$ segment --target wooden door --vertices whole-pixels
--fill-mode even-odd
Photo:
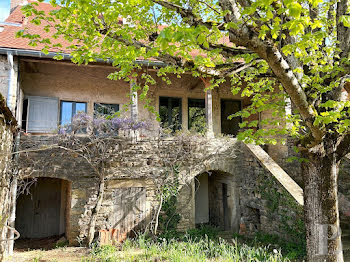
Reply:
[[[16,227],[20,233],[22,238],[42,238],[59,235],[60,225],[61,188],[61,180],[48,178],[39,178],[37,183],[30,189],[31,195],[19,195],[17,202]]]
[[[113,195],[114,208],[113,225],[113,229],[118,229],[122,232],[129,233],[134,230],[136,230],[143,227],[146,216],[146,189],[143,187],[131,187],[127,188],[118,188],[114,190]]]

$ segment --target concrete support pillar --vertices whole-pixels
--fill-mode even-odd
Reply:
[[[206,113],[207,131],[207,136],[210,137],[214,137],[213,118],[213,102],[212,91],[210,88],[210,79],[206,78],[204,79],[203,77],[203,81],[205,86],[205,107]]]
[[[130,84],[130,109],[131,119],[133,122],[137,122],[139,120],[138,104],[137,84],[137,78],[132,76],[129,78],[131,79]],[[133,142],[136,142],[140,136],[139,130],[130,130],[130,132],[131,138]]]
[[[130,86],[130,105],[131,119],[134,121],[138,121],[138,96],[136,88],[137,80],[135,77],[131,77]]]

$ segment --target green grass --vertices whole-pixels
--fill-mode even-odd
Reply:
[[[252,242],[257,244],[258,245],[263,245],[267,246],[267,244],[270,248],[279,248],[281,249],[284,256],[292,260],[297,260],[297,259],[301,260],[306,257],[306,245],[305,240],[304,238],[300,239],[298,243],[292,242],[288,242],[283,240],[277,236],[261,233],[257,233],[255,237]]]
[[[211,238],[206,235],[203,237],[201,233],[208,231],[208,229],[202,229],[197,231],[193,230],[173,238],[166,238],[160,237],[156,239],[147,238],[146,236],[141,235],[135,239],[127,239],[120,247],[110,246],[95,247],[89,257],[84,259],[85,262],[99,261],[103,262],[120,261],[156,261],[187,262],[216,261],[220,262],[229,261],[253,261],[278,262],[291,261],[282,255],[280,250],[276,249],[271,251],[268,247],[258,246],[252,246],[236,241],[232,243],[228,243],[224,240],[219,238],[215,235],[215,231],[211,231],[213,238]]]

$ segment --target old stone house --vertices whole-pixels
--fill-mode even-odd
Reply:
[[[180,216],[179,230],[189,229],[201,224],[211,224],[230,232],[253,233],[260,230],[269,233],[285,234],[287,227],[292,233],[299,230],[297,222],[301,220],[302,190],[280,166],[293,173],[295,180],[299,177],[298,164],[289,165],[284,162],[292,150],[287,146],[270,146],[266,152],[259,147],[240,143],[235,137],[240,119],[227,120],[227,117],[249,104],[249,100],[238,95],[233,96],[228,85],[204,92],[205,82],[185,74],[181,78],[171,77],[172,82],[169,86],[156,76],[155,67],[163,66],[159,61],[135,61],[153,73],[157,83],[150,88],[148,95],[153,105],[161,114],[161,124],[174,125],[183,130],[191,129],[198,118],[206,118],[207,136],[211,138],[205,146],[201,145],[199,154],[206,155],[201,162],[187,162],[181,169],[187,171],[187,175],[181,182],[181,191],[178,196],[177,209]],[[11,0],[11,15],[4,23],[0,23],[0,91],[17,120],[23,143],[34,141],[50,143],[59,124],[68,123],[77,112],[83,111],[92,116],[102,106],[118,111],[129,103],[128,93],[133,92],[128,82],[108,80],[107,76],[114,70],[109,63],[100,62],[84,66],[78,66],[70,62],[68,54],[63,61],[54,61],[55,50],[44,55],[39,47],[28,46],[28,40],[15,38],[15,32],[27,25],[34,32],[43,28],[30,25],[19,9],[22,1]],[[28,154],[30,159],[42,168],[34,168],[25,158],[19,161],[24,174],[37,178],[36,184],[32,186],[30,195],[20,195],[17,200],[16,227],[22,238],[40,238],[65,235],[72,246],[86,238],[89,218],[97,198],[98,182],[93,170],[84,164],[82,160],[57,151],[39,151]],[[112,234],[115,228],[128,233],[140,225],[149,223],[158,207],[157,189],[151,177],[161,171],[159,149],[159,141],[146,134],[134,142],[123,140],[124,154],[110,169],[106,178],[105,195],[96,225],[97,232],[104,237],[106,230]],[[152,113],[144,107],[145,101],[138,99],[134,91],[131,109],[121,114],[131,118],[151,121],[155,127],[159,124]],[[168,139],[160,142],[163,150],[176,146],[174,140]],[[53,7],[46,3],[40,3],[39,8],[46,11]],[[192,115],[193,108],[201,114]],[[265,115],[261,114],[255,119],[264,119]]]

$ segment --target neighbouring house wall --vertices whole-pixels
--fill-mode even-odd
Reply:
[[[6,239],[6,234],[7,230],[3,227],[7,220],[9,215],[9,202],[10,198],[9,193],[10,183],[12,175],[11,169],[12,165],[12,161],[13,137],[13,128],[15,124],[13,121],[15,121],[11,115],[9,109],[5,105],[5,101],[0,93],[0,239]],[[2,241],[0,243],[0,261],[5,251],[5,246],[6,242]]]

